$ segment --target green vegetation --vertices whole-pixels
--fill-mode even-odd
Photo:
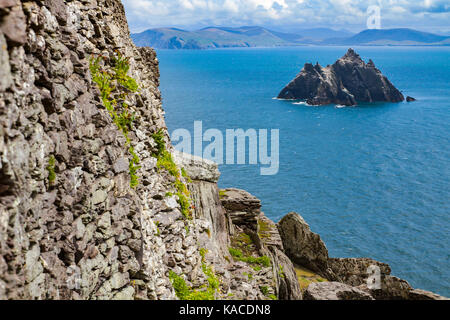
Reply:
[[[191,183],[192,181],[188,174],[187,173],[185,169],[186,168],[181,168],[181,173],[184,178],[185,178],[188,183]]]
[[[191,181],[183,167],[180,171],[173,159],[172,155],[166,148],[163,131],[159,129],[159,131],[153,134],[152,137],[156,144],[156,151],[151,155],[157,158],[157,169],[165,169],[171,175],[175,178],[174,186],[177,190],[176,194],[178,198],[178,202],[181,208],[181,211],[184,217],[188,219],[192,219],[191,204],[190,194],[188,190],[186,185],[182,182],[181,177],[183,176],[188,182]]]
[[[230,255],[236,260],[238,261],[242,261],[251,264],[256,264],[265,267],[270,267],[271,263],[269,257],[265,256],[258,257],[248,256],[244,256],[243,252],[239,249],[234,248],[230,247],[229,250]]]
[[[304,268],[297,265],[294,265],[295,269],[300,288],[303,291],[305,291],[311,283],[316,282],[326,282],[327,280],[314,273],[309,270]]]
[[[206,289],[202,291],[196,290],[188,286],[183,278],[172,271],[169,271],[169,278],[173,285],[175,292],[177,296],[180,300],[215,300],[215,295],[219,288],[220,284],[219,280],[215,274],[211,266],[207,266],[205,258],[207,250],[201,247],[200,251],[200,255],[202,259],[202,272],[206,275],[207,279],[208,285],[200,287]]]
[[[205,263],[205,257],[208,251],[207,249],[203,248],[201,248],[199,252],[202,259],[202,262]]]
[[[267,296],[269,293],[269,287],[267,286],[261,286],[260,289],[263,294],[263,295]]]
[[[251,237],[247,234],[243,232],[239,234],[238,239],[238,243],[239,241],[241,245],[245,245],[248,246],[253,244],[253,241]]]
[[[284,269],[282,265],[279,265],[279,269],[278,273],[280,277],[281,278],[283,278],[284,280],[285,276]]]
[[[156,229],[157,231],[155,235],[158,236],[160,236],[161,233],[159,228],[160,222],[158,221],[155,222]]]
[[[261,286],[260,289],[264,296],[265,296],[273,300],[278,300],[277,296],[273,294],[269,294],[269,289],[271,289],[267,286]]]
[[[261,270],[263,268],[261,266],[257,265],[256,266],[252,266],[252,269],[257,272]]]
[[[219,197],[222,198],[226,197],[227,195],[226,190],[219,190]]]
[[[139,166],[140,160],[132,145],[129,136],[129,132],[132,128],[132,125],[135,120],[135,115],[129,111],[129,106],[126,102],[131,94],[137,93],[139,89],[137,82],[131,77],[128,74],[130,68],[129,59],[124,57],[117,51],[116,54],[111,60],[101,56],[95,57],[91,57],[89,66],[93,80],[97,85],[100,90],[102,103],[112,118],[113,122],[122,133],[126,139],[126,143],[131,159],[129,163],[130,186],[135,189],[139,183],[137,172],[141,167]]]
[[[48,164],[46,168],[48,172],[48,180],[50,185],[51,185],[55,182],[56,178],[55,167],[56,160],[54,156],[55,155],[51,155],[48,161]]]
[[[244,271],[243,275],[247,276],[247,277],[250,282],[253,278],[253,274],[245,272]]]
[[[270,237],[270,232],[272,229],[271,225],[267,221],[260,219],[258,219],[258,234],[260,238],[264,241],[264,239],[266,239]]]

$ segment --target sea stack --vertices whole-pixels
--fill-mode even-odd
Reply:
[[[358,102],[400,102],[404,101],[404,96],[375,66],[374,62],[371,60],[366,64],[354,50],[350,48],[346,54],[331,66],[323,67],[317,63],[316,65],[307,62],[304,67],[297,77],[293,80],[282,90],[278,96],[279,99],[304,100],[311,105],[318,105],[337,104],[349,106],[357,105]]]

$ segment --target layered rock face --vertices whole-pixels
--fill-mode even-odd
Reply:
[[[168,299],[176,297],[166,276],[167,270],[164,260],[167,250],[161,238],[155,236],[157,228],[152,219],[164,208],[164,201],[158,197],[165,194],[170,187],[165,176],[157,171],[155,159],[150,156],[154,143],[150,135],[165,127],[158,86],[159,82],[158,64],[154,50],[135,48],[130,39],[121,1],[10,1],[0,1],[0,48],[1,52],[0,119],[0,298],[19,299],[121,299],[129,298]],[[135,127],[130,137],[141,162],[142,169],[139,173],[140,184],[136,189],[130,188],[129,159],[125,139],[101,104],[97,87],[93,84],[89,69],[89,59],[92,54],[101,54],[106,57],[112,56],[117,50],[130,59],[130,73],[142,87],[141,92],[130,97],[130,108],[136,115]]]
[[[282,90],[278,96],[281,99],[304,100],[310,105],[318,105],[337,104],[350,106],[355,105],[359,102],[400,102],[404,100],[404,96],[375,66],[372,59],[366,64],[353,49],[349,49],[348,52],[331,66],[323,67],[318,64],[314,65],[307,63],[297,77],[292,81]]]

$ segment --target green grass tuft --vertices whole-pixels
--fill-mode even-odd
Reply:
[[[200,248],[200,254],[202,258],[202,270],[207,278],[207,284],[202,291],[191,288],[187,285],[185,280],[179,275],[172,271],[169,271],[169,278],[171,281],[174,289],[177,296],[180,300],[215,300],[215,295],[219,288],[220,282],[213,270],[212,267],[207,265],[205,258],[208,249]]]
[[[93,81],[97,84],[101,94],[101,99],[104,106],[109,113],[113,122],[126,138],[126,142],[131,159],[129,164],[130,184],[131,188],[136,188],[139,184],[137,172],[141,167],[139,164],[140,160],[133,147],[129,137],[129,133],[135,120],[135,115],[129,111],[129,107],[126,101],[129,95],[139,91],[139,87],[136,81],[128,75],[130,67],[128,58],[123,57],[119,52],[116,52],[116,56],[109,60],[101,56],[96,57],[92,56],[90,60],[89,66]]]
[[[49,158],[47,167],[46,168],[48,172],[48,180],[50,185],[51,185],[55,182],[56,178],[55,167],[56,160],[53,154]]]
[[[271,265],[270,258],[266,256],[257,257],[249,256],[244,256],[243,252],[239,249],[234,248],[230,247],[229,250],[230,255],[236,260],[245,262],[251,264],[259,265],[265,267],[270,267]]]

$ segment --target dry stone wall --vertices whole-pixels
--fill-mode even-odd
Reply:
[[[213,298],[232,299],[270,299],[261,292],[260,283],[269,283],[277,294],[276,282],[271,268],[262,269],[254,282],[250,280],[250,266],[233,260],[228,252],[233,225],[220,200],[216,182],[220,176],[216,164],[197,159],[193,161],[171,150],[158,88],[159,82],[158,59],[151,48],[136,48],[130,39],[123,6],[119,0],[77,1],[49,0],[37,1],[0,0],[0,299],[176,299],[177,295],[170,280],[169,271],[179,275],[193,291],[208,284],[208,277],[215,276],[221,283],[214,291]],[[141,91],[127,96],[127,103],[135,119],[129,131],[130,143],[139,159],[138,187],[130,187],[130,156],[126,138],[105,108],[99,89],[90,72],[89,63],[91,57],[102,56],[107,61],[120,55],[128,59],[130,67],[128,74],[138,82]],[[155,139],[158,134],[180,168],[184,167],[190,177],[175,177],[160,165],[156,156],[161,139]],[[176,188],[176,181],[189,185],[192,220],[184,216]]]

